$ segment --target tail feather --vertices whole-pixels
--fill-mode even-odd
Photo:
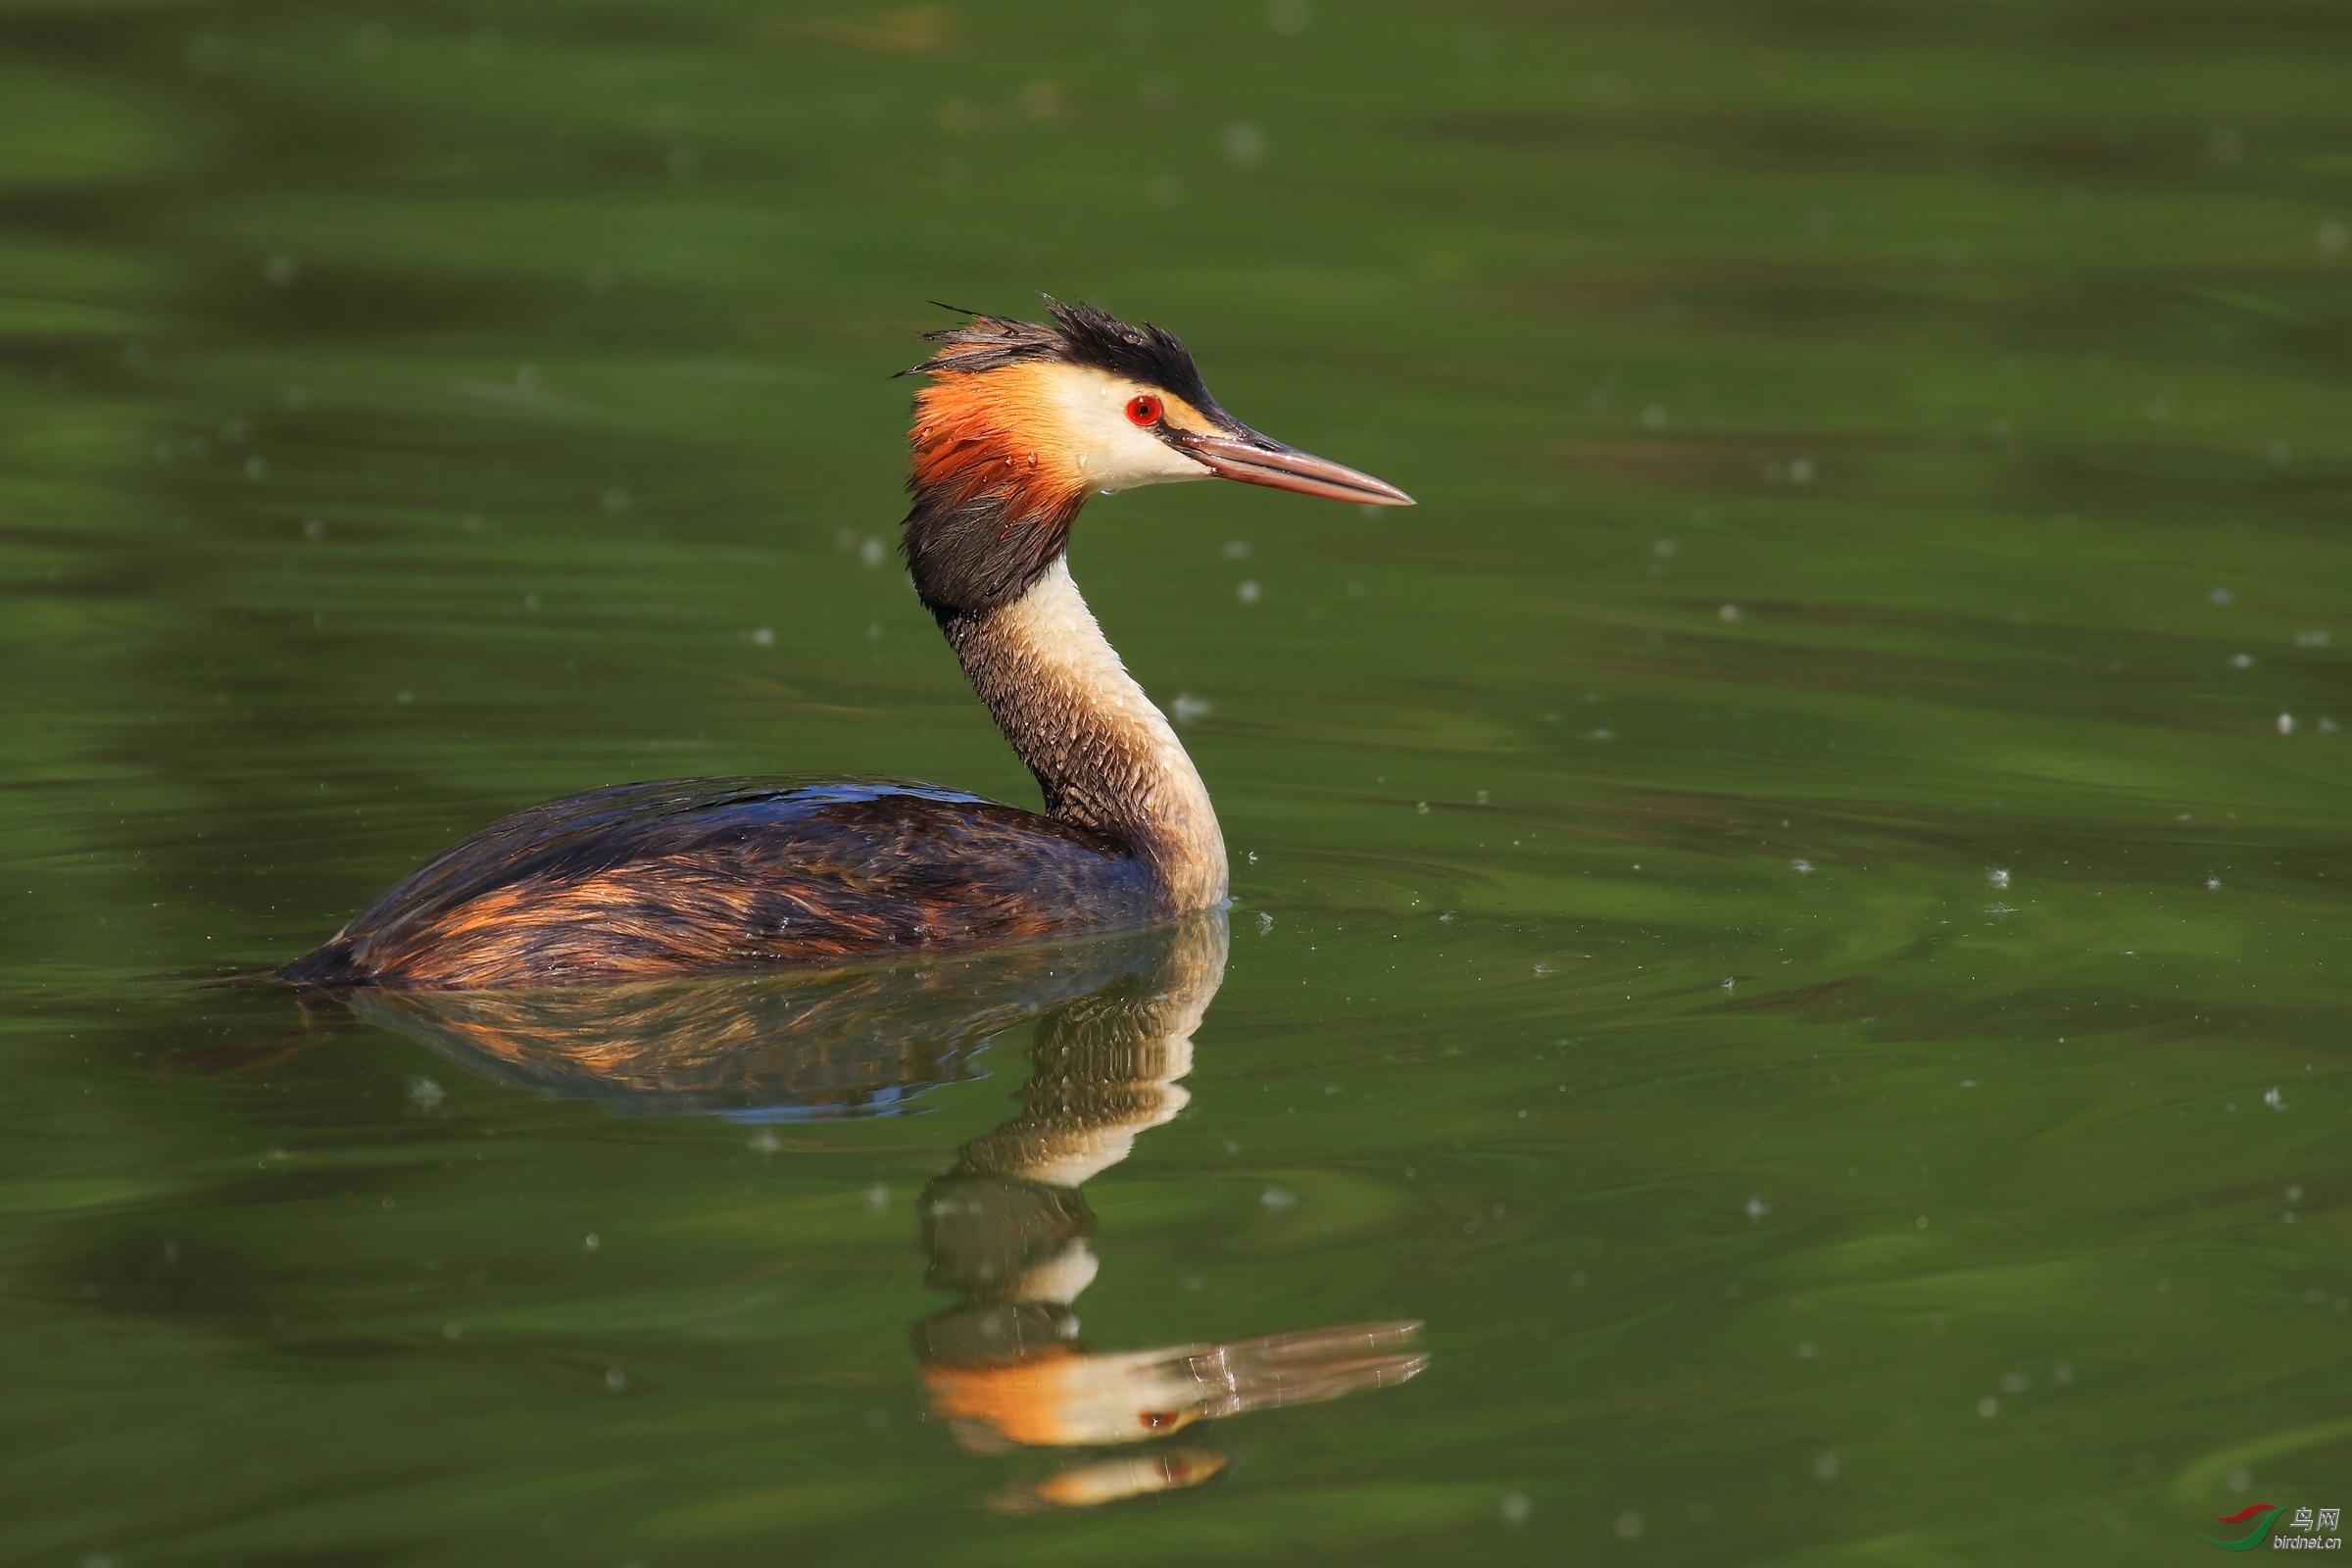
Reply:
[[[361,967],[350,945],[339,940],[330,942],[287,965],[278,972],[279,978],[294,984],[323,988],[351,987],[371,984],[373,977]]]

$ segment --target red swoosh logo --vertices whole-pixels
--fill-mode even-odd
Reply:
[[[2266,1502],[2259,1502],[2249,1506],[2234,1514],[2218,1518],[2217,1522],[2228,1524],[2244,1522],[2272,1506]]]

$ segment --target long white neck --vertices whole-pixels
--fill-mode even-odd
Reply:
[[[1129,674],[1083,600],[1064,560],[1057,558],[1026,593],[999,610],[944,620],[943,628],[980,698],[1041,786],[1050,815],[1111,838],[1127,847],[1152,869],[1175,914],[1218,906],[1227,896],[1228,867],[1222,836],[1205,787],[1168,721]]]

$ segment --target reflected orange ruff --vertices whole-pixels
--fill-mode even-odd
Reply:
[[[1104,1360],[1066,1347],[1053,1347],[1018,1361],[982,1365],[931,1364],[922,1373],[938,1415],[983,1423],[1013,1443],[1047,1447],[1099,1439],[1102,1435],[1075,1430],[1067,1414],[1090,1391],[1081,1386],[1087,1374]],[[1139,1439],[1191,1424],[1198,1410],[1136,1413],[1134,1438]]]

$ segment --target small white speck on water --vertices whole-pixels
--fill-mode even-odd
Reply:
[[[1999,1413],[1999,1400],[1989,1395],[1979,1399],[1976,1404],[1976,1412],[1981,1419],[1990,1420]]]
[[[1523,1493],[1513,1492],[1505,1494],[1500,1501],[1500,1514],[1505,1523],[1515,1526],[1524,1524],[1531,1515],[1532,1507],[1530,1499]]]
[[[1619,1538],[1630,1541],[1637,1538],[1642,1533],[1643,1523],[1642,1514],[1629,1510],[1618,1515],[1613,1526],[1615,1533]]]
[[[761,648],[773,647],[774,633],[772,627],[763,625],[754,629],[750,634],[750,640],[756,646]]]
[[[781,1151],[783,1143],[771,1129],[761,1129],[750,1138],[747,1145],[752,1151],[763,1156],[771,1155]]]
[[[1228,560],[1247,560],[1252,552],[1252,544],[1246,540],[1232,540],[1221,547],[1221,554]]]
[[[2222,885],[2218,878],[2209,876],[2206,880],[2204,885],[2209,890],[2218,890]]]
[[[889,1200],[889,1189],[885,1183],[877,1182],[862,1193],[864,1203],[868,1211],[879,1214],[887,1210]]]
[[[2255,662],[2251,655],[2241,652],[2231,656],[2230,662],[2232,667],[2242,669],[2252,667]]]
[[[2283,736],[2292,734],[2296,727],[2296,720],[2290,713],[2280,712],[2275,721],[2278,732]]]
[[[1415,809],[1418,814],[1429,814],[1431,809],[1429,802],[1424,801],[1416,803]]]
[[[2299,1184],[2285,1188],[2285,1197],[2289,1202],[2299,1201],[2303,1194]]]
[[[2265,1103],[2276,1109],[2282,1109],[2286,1107],[2279,1088],[2274,1087],[2265,1093],[2263,1100]]]
[[[2232,590],[2225,586],[2215,586],[2208,591],[2207,597],[2210,603],[2217,607],[2227,607],[2232,603],[2234,596]]]
[[[2022,1394],[2030,1388],[2032,1380],[2030,1374],[2020,1371],[2013,1371],[2003,1375],[2000,1380],[2000,1387],[2006,1394]]]
[[[2300,631],[2294,634],[2293,641],[2297,648],[2325,648],[2329,646],[2331,640],[2329,631],[2324,630]]]
[[[590,1233],[584,1237],[584,1250],[594,1251],[601,1249],[601,1237],[595,1233]]]
[[[2242,1494],[2249,1490],[2251,1484],[2249,1471],[2243,1466],[2231,1469],[2225,1478],[2225,1487],[2233,1494]]]
[[[1827,1483],[1837,1479],[1841,1469],[1841,1460],[1839,1455],[1833,1451],[1824,1453],[1817,1457],[1813,1465],[1813,1473],[1817,1480]]]
[[[1252,121],[1236,121],[1227,126],[1221,138],[1221,147],[1227,159],[1238,168],[1254,169],[1264,161],[1268,150],[1268,140],[1264,129]]]
[[[1274,928],[1275,922],[1274,916],[1268,911],[1257,911],[1256,919],[1258,931],[1262,934],[1268,933]]]
[[[1811,1341],[1805,1341],[1798,1344],[1794,1348],[1794,1355],[1800,1359],[1813,1359],[1818,1358],[1820,1352],[1818,1343]]]
[[[1741,618],[1742,612],[1736,604],[1726,603],[1720,606],[1717,612],[1718,618],[1727,623],[1735,623]]]
[[[628,1385],[628,1377],[623,1369],[615,1367],[606,1370],[604,1381],[608,1391],[616,1394],[624,1392]]]
[[[1744,1204],[1744,1210],[1750,1218],[1757,1218],[1771,1212],[1773,1206],[1757,1196],[1751,1196]]]
[[[858,555],[861,564],[868,569],[879,569],[887,556],[887,547],[879,537],[867,536],[858,546]]]
[[[412,690],[403,690],[395,693],[395,700],[396,704],[405,706],[414,704],[416,700],[416,693]]]
[[[1295,1206],[1298,1200],[1297,1195],[1285,1188],[1278,1186],[1268,1186],[1261,1194],[1261,1203],[1269,1209],[1280,1210]]]
[[[1178,693],[1171,705],[1172,716],[1180,723],[1191,723],[1206,717],[1215,711],[1214,704],[1207,699],[1189,693]]]
[[[302,529],[305,538],[314,541],[323,539],[325,532],[325,526],[320,518],[308,518],[303,522]]]
[[[1997,889],[2007,889],[2010,885],[2010,872],[2004,868],[1990,868],[1985,873],[1988,885]]]
[[[1928,1227],[1930,1222],[1927,1216],[1922,1215],[1917,1217],[1915,1221],[1915,1228],[1923,1229]]]
[[[408,1097],[412,1105],[420,1112],[428,1112],[439,1106],[446,1099],[447,1091],[434,1080],[421,1076],[411,1080],[408,1091]]]
[[[1253,606],[1260,602],[1262,591],[1259,583],[1252,579],[1240,582],[1235,591],[1237,601],[1246,606]]]
[[[1798,874],[1810,874],[1815,868],[1809,860],[1800,858],[1790,860],[1790,868]]]

